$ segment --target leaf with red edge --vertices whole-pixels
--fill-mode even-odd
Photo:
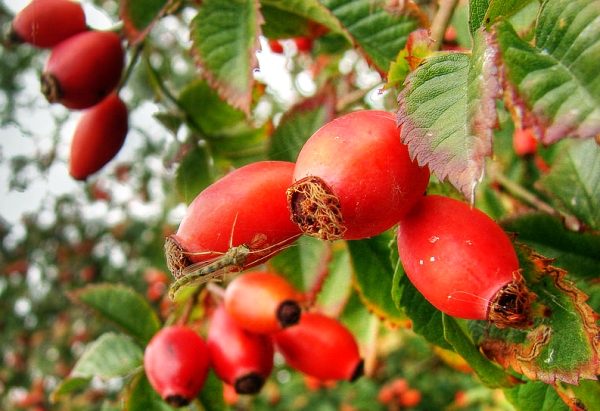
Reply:
[[[249,116],[252,99],[252,88],[254,81],[253,72],[257,65],[256,51],[260,48],[258,39],[261,32],[262,17],[259,12],[259,3],[255,0],[224,1],[220,0],[204,0],[192,22],[191,38],[193,42],[192,50],[203,77],[207,79],[212,88],[216,89],[223,100],[227,101],[233,107],[241,110]]]
[[[123,21],[124,25],[124,32],[130,44],[135,45],[143,41],[147,34],[158,19],[163,16],[172,4],[177,2],[177,0],[122,0],[119,12],[120,17]]]
[[[493,26],[494,44],[498,51],[499,65],[507,103],[517,124],[532,128],[543,143],[551,144],[565,137],[590,138],[600,133],[600,83],[598,79],[598,53],[600,49],[600,2],[592,0],[554,0],[544,2],[539,14],[534,45],[524,42],[506,20]]]
[[[460,53],[441,54],[426,58],[420,66],[408,76],[404,88],[399,95],[398,125],[402,127],[400,133],[403,143],[408,146],[411,157],[416,159],[421,166],[428,165],[429,169],[441,180],[447,179],[473,203],[476,184],[483,178],[485,157],[492,154],[492,129],[497,126],[497,116],[495,99],[499,96],[493,49],[489,45],[489,35],[481,30],[476,33],[472,55]]]
[[[545,258],[523,245],[515,244],[523,274],[527,279],[527,287],[538,296],[534,303],[535,311],[535,322],[533,327],[525,332],[512,330],[502,331],[491,329],[482,336],[479,345],[486,356],[506,368],[511,368],[531,379],[555,385],[558,381],[578,385],[580,380],[595,380],[600,372],[600,326],[596,323],[599,317],[585,301],[589,298],[565,278],[566,272],[551,265],[552,260]]]

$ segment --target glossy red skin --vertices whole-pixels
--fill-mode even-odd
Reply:
[[[57,102],[71,109],[85,109],[97,104],[112,92],[117,86],[120,80],[124,64],[124,53],[120,37],[113,32],[87,31],[72,36],[58,44],[52,51],[45,65],[42,76],[51,75],[57,80],[60,91],[59,97],[55,100],[47,95],[51,103]]]
[[[303,312],[299,323],[273,334],[276,348],[282,355],[289,366],[309,376],[324,380],[351,380],[356,377],[355,372],[362,361],[357,343],[351,332],[341,323],[335,319],[316,312]]]
[[[422,196],[427,186],[430,174],[428,168],[422,168],[410,159],[407,147],[400,142],[399,134],[393,114],[383,111],[368,110],[349,113],[330,122],[313,134],[303,147],[297,160],[294,175],[294,182],[310,175],[319,177],[330,186],[339,199],[344,222],[347,230],[343,238],[348,240],[365,238],[377,235],[390,228],[398,222]]]
[[[72,177],[78,180],[84,180],[98,171],[114,158],[122,147],[128,131],[128,110],[126,104],[114,93],[95,106],[85,111],[80,118],[75,130],[71,145],[69,170]]]
[[[176,233],[173,237],[187,252],[196,254],[187,254],[191,262],[198,262],[213,258],[219,255],[211,252],[225,253],[232,245],[252,244],[258,234],[266,235],[266,241],[255,244],[261,248],[278,245],[265,251],[269,253],[282,250],[284,246],[294,241],[300,234],[299,229],[290,221],[285,191],[291,182],[294,164],[280,161],[262,161],[243,166],[220,179],[200,193],[190,205]],[[264,254],[252,254],[247,258],[245,268],[264,262]]]
[[[185,326],[170,326],[162,329],[153,337],[146,348],[144,356],[144,365],[146,374],[151,385],[161,396],[167,402],[177,401],[183,399],[190,401],[198,395],[205,383],[210,365],[210,360],[206,343],[193,329]]]
[[[86,19],[83,8],[80,3],[69,0],[35,0],[30,3],[17,14],[13,20],[11,36],[19,42],[25,42],[39,48],[52,48],[62,41],[74,35],[87,30]]]
[[[297,301],[301,295],[283,278],[277,274],[255,271],[238,276],[229,283],[224,293],[224,303],[228,313],[241,327],[253,333],[268,334],[283,329],[277,318],[277,310],[282,303],[287,300]]]
[[[516,253],[508,236],[489,216],[461,201],[438,195],[424,196],[400,222],[398,228],[398,249],[403,266],[410,280],[429,302],[441,311],[454,317],[478,320],[488,320],[488,305],[498,291],[505,285],[514,279],[513,273],[520,269]]]
[[[207,343],[212,366],[218,377],[226,383],[235,387],[237,380],[251,374],[256,374],[267,380],[273,368],[273,360],[274,350],[272,340],[266,335],[252,333],[245,330],[229,316],[224,305],[220,304],[216,309],[211,318],[207,339]]]

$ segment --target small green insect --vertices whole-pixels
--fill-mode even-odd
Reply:
[[[240,272],[244,270],[245,263],[252,254],[257,254],[260,256],[259,260],[265,260],[283,248],[288,248],[291,244],[281,247],[282,244],[286,243],[289,239],[267,247],[261,247],[266,241],[266,236],[263,234],[257,234],[250,245],[245,243],[237,246],[230,246],[229,250],[214,258],[189,265],[182,271],[182,275],[172,284],[169,293],[171,299],[174,299],[181,287],[201,284],[217,278],[221,278],[227,274],[234,271]],[[300,236],[293,236],[296,238]]]

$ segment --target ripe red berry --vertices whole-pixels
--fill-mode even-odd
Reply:
[[[146,374],[151,385],[161,396],[166,402],[175,407],[180,407],[188,404],[201,391],[207,378],[210,362],[206,344],[202,338],[191,328],[184,326],[171,326],[162,329],[153,337],[146,348],[144,356],[144,365]]]
[[[357,111],[343,116],[327,124],[313,134],[303,147],[298,157],[294,173],[294,183],[287,192],[292,218],[304,233],[326,240],[347,239],[359,239],[374,236],[392,227],[418,200],[423,195],[429,180],[428,168],[422,168],[410,159],[407,147],[401,143],[393,114],[381,111]]]
[[[224,298],[224,304],[230,316],[243,328],[253,333],[266,334],[275,332],[297,323],[300,318],[301,310],[298,304],[299,294],[285,279],[276,274],[264,272],[249,272],[235,278],[226,288]]]
[[[83,8],[80,3],[69,0],[33,0],[15,16],[9,34],[9,41],[11,44],[28,43],[39,48],[52,48],[62,41],[76,34],[87,30],[86,19]]]
[[[277,161],[263,161],[249,164],[234,171],[219,180],[200,193],[190,205],[176,233],[166,239],[165,246],[169,268],[176,279],[183,275],[183,270],[192,263],[207,261],[223,255],[231,248],[245,244],[249,247],[250,253],[242,265],[246,269],[263,262],[267,258],[284,249],[300,235],[298,228],[290,221],[287,207],[285,191],[291,182],[294,167],[293,163]],[[230,265],[233,271],[239,269]]]
[[[52,51],[46,63],[41,76],[41,90],[50,103],[60,103],[69,109],[85,109],[97,104],[116,88],[120,80],[124,63],[124,53],[119,36],[113,32],[87,31],[72,36],[58,44]]]
[[[207,339],[207,344],[212,365],[218,377],[227,384],[232,385],[238,394],[254,394],[259,392],[273,369],[273,357],[274,353],[273,344],[269,336],[265,335],[252,333],[245,330],[229,316],[222,303],[214,312],[211,318]]]
[[[316,312],[304,312],[298,324],[273,334],[276,347],[282,355],[289,366],[307,375],[324,380],[345,380],[354,381],[363,374],[363,361],[360,356],[358,346],[354,337],[346,327],[335,319]]]
[[[510,239],[505,233],[489,216],[461,201],[437,195],[426,196],[400,221],[398,229],[398,248],[401,261],[409,279],[430,303],[443,312],[455,317],[479,320],[487,320],[502,328],[508,327],[523,328],[531,324],[531,300],[535,296],[528,292],[519,271],[519,263]]]
[[[519,128],[514,131],[513,138],[513,147],[516,154],[520,156],[531,155],[535,154],[537,150],[538,145],[538,141],[535,136],[531,128],[524,128],[526,129]]]
[[[69,168],[71,176],[78,180],[85,180],[89,176],[97,172],[116,156],[123,145],[128,131],[128,108],[114,92],[98,104],[85,111],[80,118],[75,130],[71,145],[70,160]]]
[[[283,54],[284,51],[283,46],[278,40],[269,40],[268,44],[272,52],[278,54]]]
[[[306,37],[298,37],[293,39],[298,51],[301,52],[306,53],[310,52],[313,46],[314,40],[310,38]]]

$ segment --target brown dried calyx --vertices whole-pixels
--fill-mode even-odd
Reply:
[[[515,278],[499,290],[495,295],[490,304],[488,315],[488,321],[494,324],[500,329],[509,328],[524,329],[533,326],[533,315],[532,302],[537,298],[536,294],[528,290],[522,276],[515,272]]]
[[[59,83],[55,76],[49,73],[42,73],[40,78],[41,88],[41,92],[46,98],[49,103],[56,103],[60,101],[62,97],[62,91]]]
[[[183,270],[187,267],[192,264],[192,263],[186,255],[185,251],[179,242],[171,235],[166,238],[164,246],[167,265],[169,270],[175,279],[180,279],[183,275]]]
[[[286,192],[291,215],[291,219],[300,229],[304,234],[324,240],[332,241],[342,239],[346,231],[342,215],[341,205],[338,198],[328,184],[320,178],[315,176],[309,176],[295,182]]]
[[[301,315],[301,309],[299,305],[296,301],[290,300],[284,300],[279,306],[276,313],[277,318],[279,323],[282,328],[285,328],[298,323],[300,319]]]

